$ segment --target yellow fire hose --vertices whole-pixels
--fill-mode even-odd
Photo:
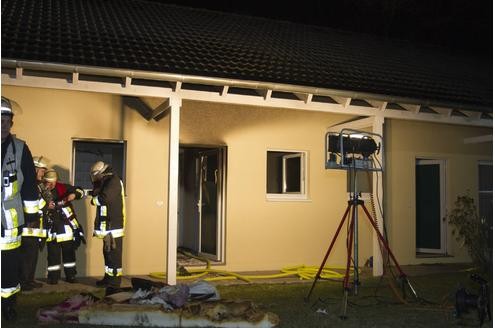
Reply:
[[[217,276],[204,278],[204,280],[209,281],[227,280],[238,279],[247,282],[251,282],[255,279],[270,279],[283,278],[292,276],[296,276],[303,280],[309,280],[314,279],[318,271],[319,267],[300,265],[298,266],[288,267],[281,269],[281,273],[261,275],[243,275],[228,271],[208,268],[187,270],[191,275],[177,275],[177,280],[192,280],[202,278],[209,274],[214,274]],[[325,266],[319,276],[323,279],[340,279],[344,278],[344,274],[339,273]],[[152,278],[165,279],[167,275],[163,272],[153,272],[149,274]]]
[[[182,274],[179,272],[176,278],[179,280],[189,280],[202,279],[208,281],[229,280],[238,279],[249,283],[250,282],[255,279],[270,279],[283,278],[295,276],[302,280],[310,280],[314,279],[320,267],[301,265],[283,268],[280,273],[261,275],[244,275],[224,270],[211,269],[211,264],[209,260],[205,258],[196,256],[188,252],[181,250],[180,252],[185,255],[199,260],[206,263],[206,268],[196,269],[189,269],[186,274]],[[336,269],[340,269],[345,270],[345,268],[334,268],[324,267],[320,274],[320,278],[325,279],[344,279],[344,274],[334,271]],[[167,274],[163,272],[153,272],[149,274],[152,278],[165,279]],[[215,276],[202,278],[210,274],[216,275]]]

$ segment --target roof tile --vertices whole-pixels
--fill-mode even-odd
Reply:
[[[491,107],[492,103],[492,68],[468,58],[457,57],[438,48],[414,45],[407,42],[357,34],[320,27],[176,6],[139,0],[3,0],[2,5],[2,53],[3,58],[120,68],[283,83],[315,87],[367,92]]]

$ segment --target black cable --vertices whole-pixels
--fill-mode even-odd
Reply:
[[[377,201],[379,210],[382,217],[383,223],[383,235],[384,239],[388,245],[388,234],[386,222],[386,217],[385,217],[383,208],[379,197],[377,197]],[[383,165],[382,167],[382,165],[375,154],[373,154],[375,161],[379,166],[380,167],[380,171],[375,171],[377,175],[376,186],[377,191],[378,189],[378,181],[379,177],[377,173],[382,172],[381,180],[382,184],[383,188],[385,186]],[[390,255],[388,251],[387,254],[387,266],[390,267]],[[396,280],[396,277],[391,269],[390,271],[392,275]]]

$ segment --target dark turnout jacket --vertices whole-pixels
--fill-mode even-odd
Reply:
[[[99,184],[95,186],[91,203],[96,206],[96,215],[94,227],[94,236],[103,239],[109,232],[115,238],[124,236],[125,218],[125,204],[123,184],[117,174],[109,172],[105,175]]]

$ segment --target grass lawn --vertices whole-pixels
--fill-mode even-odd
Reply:
[[[260,283],[227,285],[219,284],[217,287],[223,299],[234,299],[251,300],[264,310],[276,313],[280,318],[280,327],[404,327],[479,327],[477,312],[473,310],[459,318],[454,317],[455,294],[460,283],[474,294],[479,294],[479,285],[471,281],[468,272],[451,272],[409,277],[421,300],[416,300],[408,294],[407,305],[400,301],[389,285],[389,278],[362,278],[358,296],[350,295],[348,300],[347,319],[340,319],[342,304],[342,282],[336,282],[319,280],[308,303],[304,300],[309,291],[312,281],[300,283]],[[2,321],[2,327],[38,327],[35,315],[39,307],[58,304],[73,293],[61,293],[20,295],[18,299],[18,320],[14,323]],[[483,327],[491,327],[493,321],[486,319]],[[484,277],[490,280],[490,299],[492,294],[491,282],[493,277]],[[64,325],[44,325],[50,327],[61,327]],[[84,326],[88,327],[104,327],[102,326]],[[103,294],[97,294],[100,298]]]

